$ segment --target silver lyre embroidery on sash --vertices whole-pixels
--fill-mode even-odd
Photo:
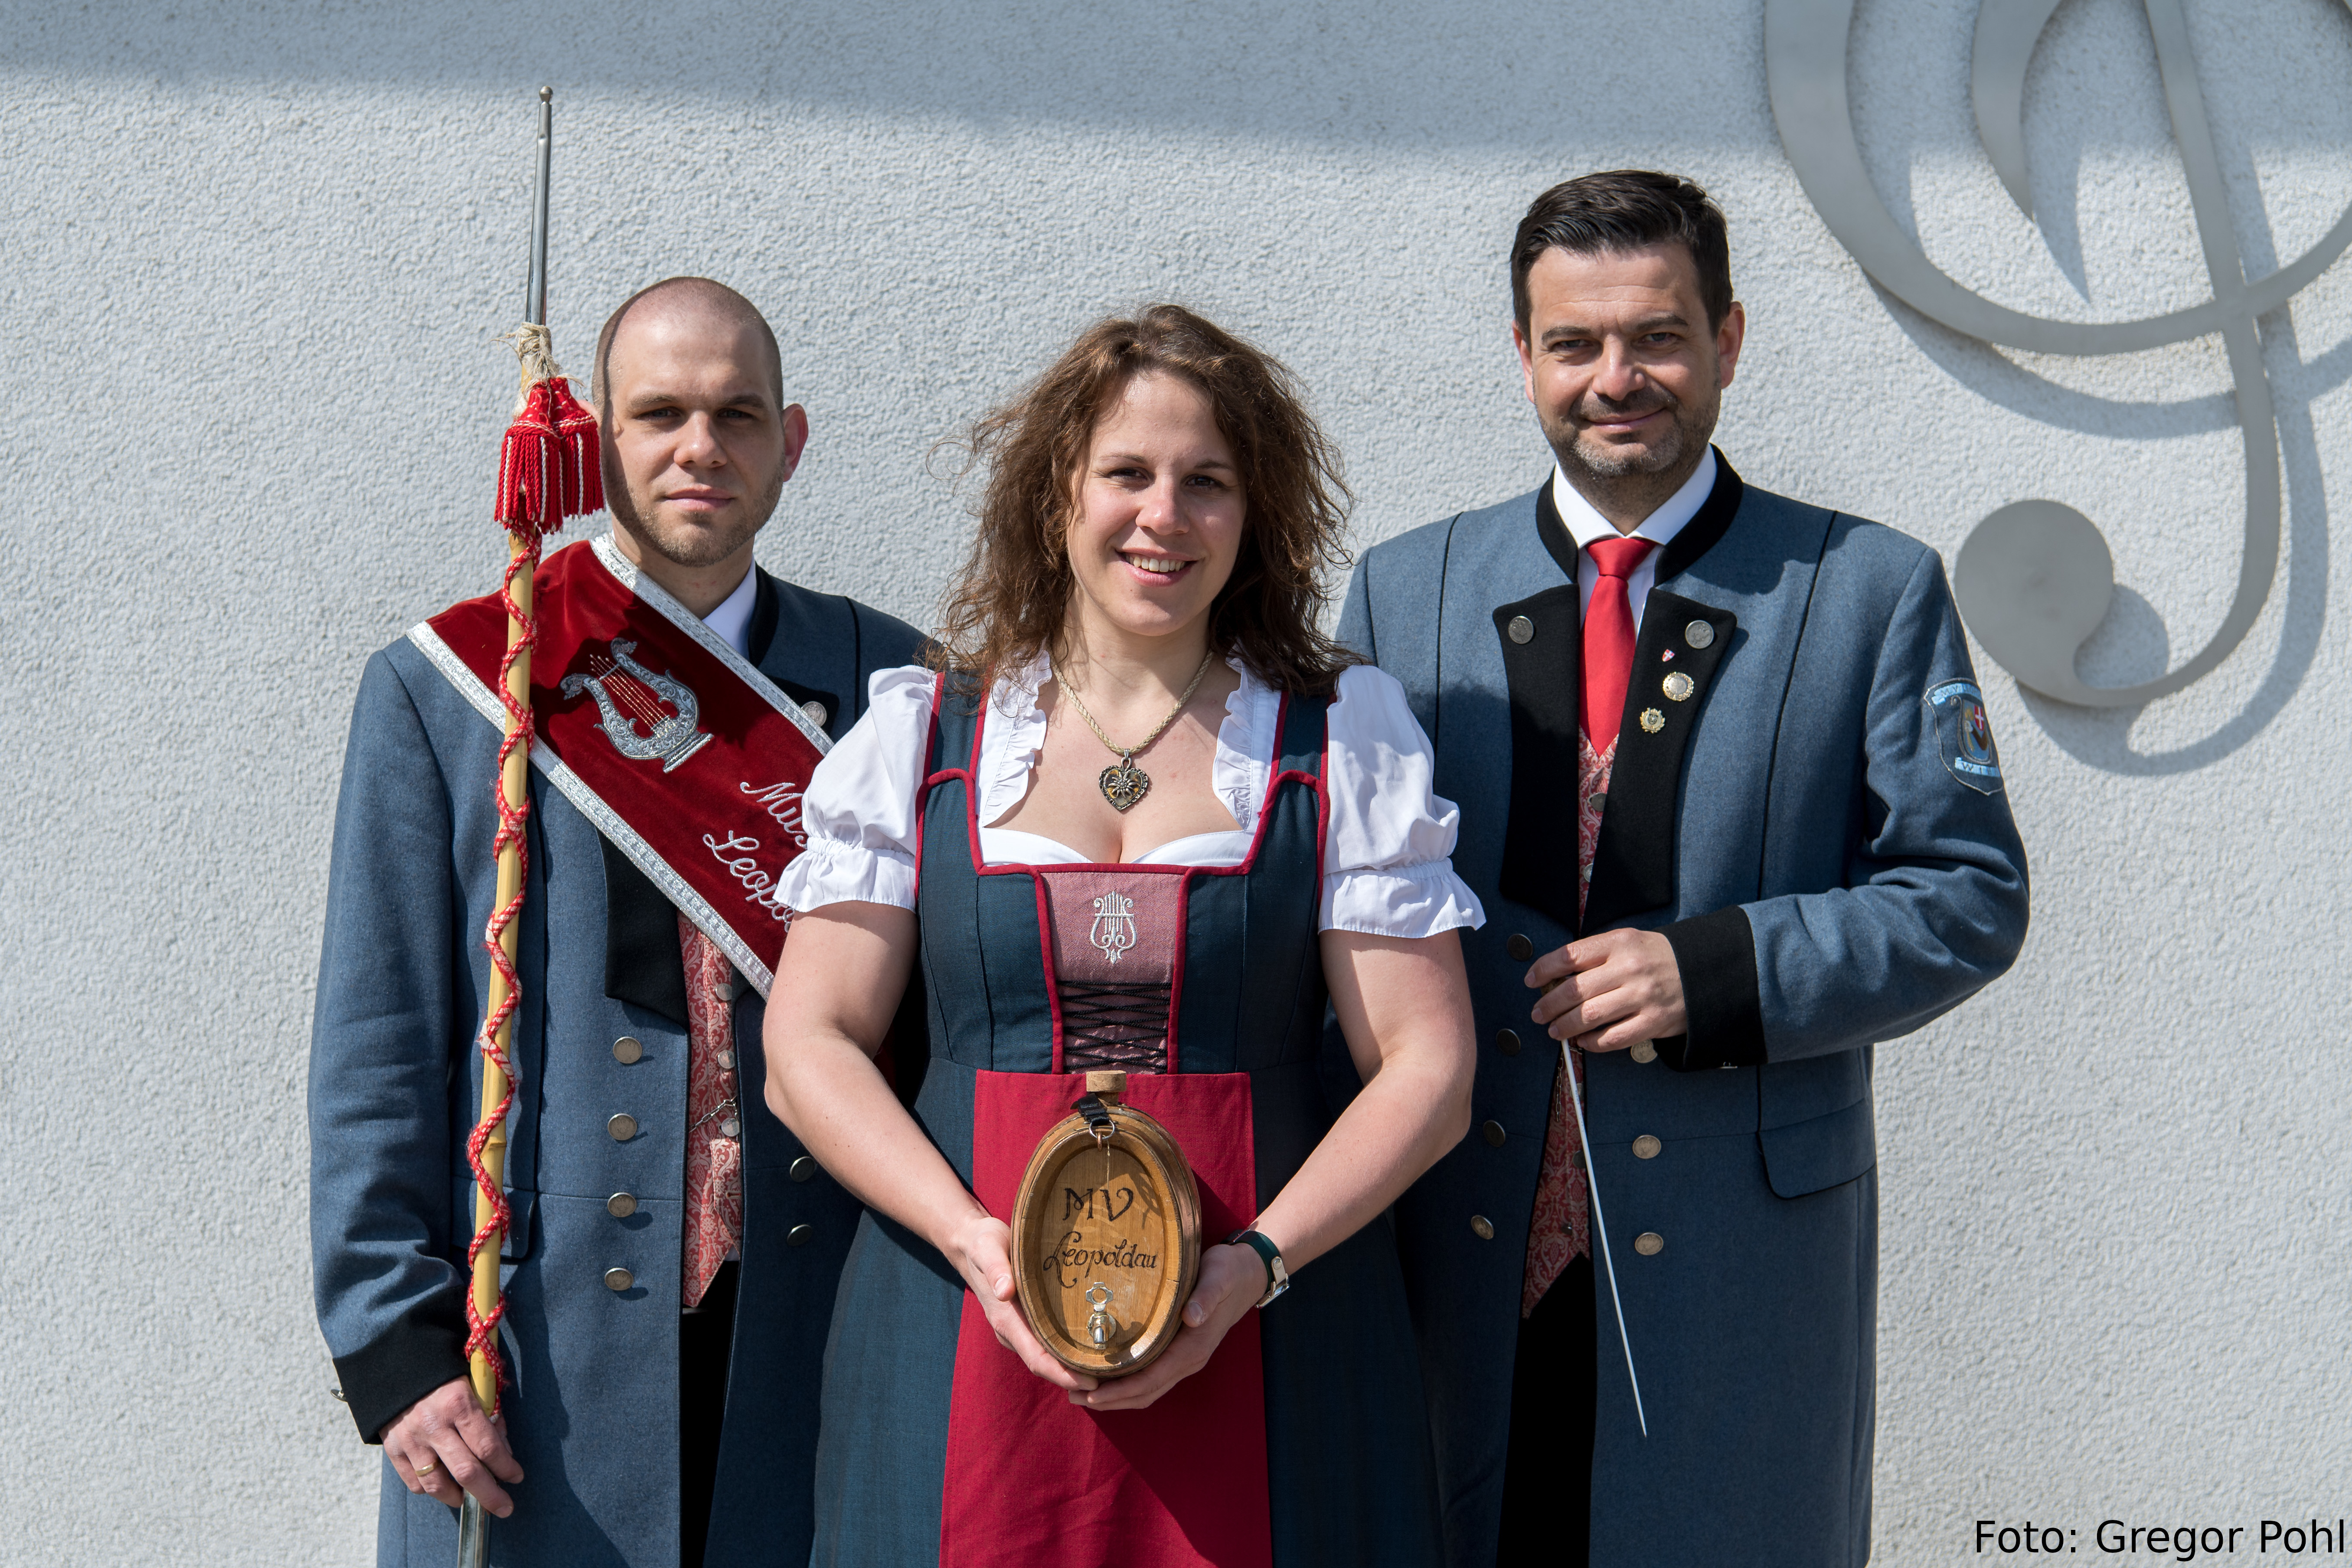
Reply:
[[[609,644],[610,655],[591,654],[589,672],[565,675],[560,689],[565,698],[576,698],[583,689],[593,695],[602,714],[601,727],[618,752],[633,761],[663,760],[665,773],[675,770],[713,738],[696,728],[699,702],[693,689],[669,673],[656,674],[631,658],[636,643],[616,638]],[[673,711],[663,713],[660,703],[667,703]]]
[[[1108,962],[1116,963],[1122,953],[1136,945],[1136,934],[1132,900],[1117,891],[1108,891],[1091,901],[1096,913],[1089,932],[1089,942],[1105,953]]]

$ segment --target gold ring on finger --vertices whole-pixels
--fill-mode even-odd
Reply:
[[[438,1468],[437,1462],[427,1462],[414,1466],[415,1473],[421,1482]]]

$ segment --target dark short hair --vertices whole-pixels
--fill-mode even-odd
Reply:
[[[596,347],[592,383],[592,401],[601,419],[610,403],[609,355],[619,328],[632,308],[657,293],[679,292],[722,315],[755,325],[770,353],[772,369],[772,394],[779,411],[784,405],[780,348],[772,328],[751,300],[728,286],[706,278],[685,276],[662,279],[634,293],[611,313],[603,326]]]
[[[1725,216],[1698,184],[1678,176],[1651,171],[1622,170],[1589,174],[1557,184],[1535,198],[1517,227],[1510,256],[1515,319],[1523,334],[1528,331],[1531,308],[1527,281],[1530,269],[1546,251],[1558,247],[1580,255],[1622,252],[1665,244],[1682,245],[1693,258],[1710,331],[1719,327],[1733,302]]]

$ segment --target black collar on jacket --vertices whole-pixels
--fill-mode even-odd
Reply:
[[[1513,758],[1509,816],[1499,889],[1505,897],[1539,910],[1580,936],[1673,901],[1675,818],[1683,759],[1713,673],[1735,642],[1736,616],[1654,586],[1645,604],[1589,891],[1581,919],[1577,908],[1581,625],[1577,578],[1580,552],[1558,513],[1548,480],[1536,499],[1538,533],[1569,581],[1492,611],[1509,689]],[[1665,548],[1655,580],[1663,584],[1688,569],[1727,534],[1739,508],[1745,487],[1718,449],[1717,482],[1695,516]],[[1694,690],[1681,702],[1664,696],[1663,675],[1677,671],[1690,677]],[[1703,621],[1713,632],[1706,648],[1692,646],[1688,628]],[[1532,625],[1528,641],[1515,641],[1508,628],[1520,616]]]
[[[1744,495],[1744,484],[1718,448],[1715,449],[1718,475],[1707,496],[1693,517],[1665,547],[1653,581],[1664,583],[1685,571],[1726,535]],[[1543,544],[1572,584],[1579,577],[1580,551],[1558,511],[1553,497],[1553,482],[1548,479],[1538,492],[1538,530]]]

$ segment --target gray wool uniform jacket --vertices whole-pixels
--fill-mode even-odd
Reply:
[[[1627,925],[1662,931],[1675,949],[1688,1001],[1688,1035],[1587,1058],[1587,1123],[1650,1435],[1640,1436],[1604,1272],[1597,1265],[1597,1426],[1591,1478],[1591,1562],[1605,1568],[1863,1564],[1869,1551],[1877,1205],[1871,1079],[1874,1048],[1951,1009],[2011,964],[2027,929],[2027,875],[1958,619],[1937,554],[1896,531],[1748,488],[1724,461],[1710,498],[1662,554],[1643,618],[1586,911],[1579,921],[1576,822],[1580,634],[1575,546],[1549,504],[1549,488],[1416,530],[1366,552],[1346,598],[1340,637],[1400,679],[1437,752],[1435,789],[1462,813],[1454,865],[1486,903],[1487,924],[1462,935],[1480,1037],[1474,1117],[1504,1135],[1465,1140],[1407,1194],[1395,1209],[1430,1399],[1449,1565],[1495,1564],[1528,1237],[1559,1049],[1529,1018],[1528,961],[1580,935]]]
[[[514,1046],[521,1079],[506,1164],[515,1223],[506,1246],[505,1420],[523,1472],[511,1520],[490,1521],[492,1562],[534,1568],[673,1568],[679,1559],[678,1349],[688,1037],[685,978],[673,907],[535,768]],[[361,1437],[371,1442],[413,1401],[463,1372],[465,1252],[474,1226],[466,1142],[478,1107],[478,1029],[490,973],[481,937],[493,903],[497,728],[474,709],[415,646],[404,639],[373,656],[361,679],[338,806],[310,1075],[312,1261],[318,1317]],[[860,1209],[764,1106],[761,999],[741,984],[733,1014],[742,1097],[744,1213],[735,1334],[708,1561],[804,1563],[811,1544],[817,1394],[835,1291]],[[837,738],[863,712],[869,673],[919,658],[921,641],[910,626],[844,597],[813,593],[761,573],[748,645],[752,661]],[[378,1563],[446,1568],[457,1550],[454,1511],[408,1490],[382,1466]],[[636,1197],[625,1217],[606,1208],[615,1192]],[[606,1125],[619,1112],[637,1122],[625,1140]],[[605,1284],[616,1266],[635,1275],[626,1290]]]

